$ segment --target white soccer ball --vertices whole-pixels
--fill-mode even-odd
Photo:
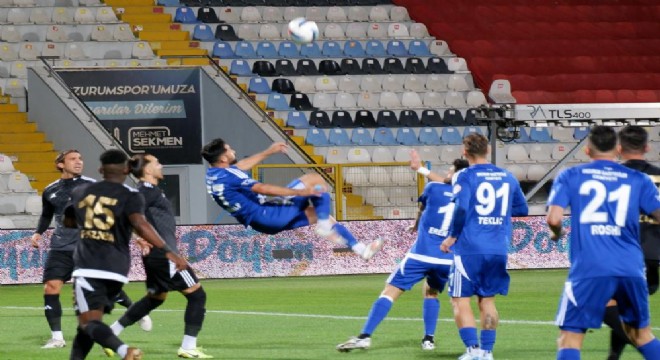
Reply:
[[[309,21],[302,17],[291,20],[289,23],[288,28],[289,34],[294,42],[301,43],[310,43],[318,38],[319,30],[318,25],[313,21]]]

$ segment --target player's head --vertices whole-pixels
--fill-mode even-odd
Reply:
[[[69,149],[59,153],[55,160],[56,169],[61,172],[63,177],[73,177],[77,176],[81,174],[83,170],[83,160],[82,156],[78,150],[73,149]]]
[[[615,131],[612,127],[603,125],[598,125],[593,127],[592,127],[588,136],[587,155],[593,158],[597,158],[604,157],[608,158],[615,157],[615,154],[617,142],[617,135]]]
[[[218,138],[213,140],[207,144],[202,148],[201,154],[204,159],[212,166],[225,165],[223,166],[232,165],[237,162],[235,152],[224,140]]]
[[[489,142],[487,138],[483,135],[476,133],[471,133],[463,138],[464,155],[469,159],[480,159],[485,158],[489,151]]]
[[[444,180],[444,183],[449,184],[453,183],[453,178],[456,173],[465,168],[469,167],[469,163],[468,161],[464,159],[458,158],[453,161],[451,166]]]
[[[139,179],[144,180],[163,180],[162,166],[159,162],[158,158],[152,155],[148,154],[136,154],[129,160],[129,164],[131,169],[131,173]]]
[[[649,151],[648,140],[648,133],[642,126],[629,125],[620,130],[618,134],[619,145],[618,148],[619,152],[623,155],[633,155],[642,156]]]
[[[129,173],[128,156],[122,151],[118,149],[111,149],[102,153],[100,157],[101,167],[99,171],[103,176],[104,179],[118,182],[123,182],[128,174]]]

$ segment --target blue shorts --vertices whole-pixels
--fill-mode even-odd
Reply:
[[[476,295],[480,297],[492,297],[498,294],[503,295],[507,295],[509,287],[510,278],[506,268],[507,264],[507,255],[456,255],[454,259],[454,264],[451,271],[449,280],[448,291],[449,295],[456,298],[469,297]]]
[[[295,196],[297,197],[278,198],[273,201],[262,204],[256,214],[255,213],[250,221],[249,226],[259,232],[267,234],[276,234],[282,231],[293,229],[309,225],[309,221],[304,211],[310,206],[310,197],[305,197]],[[286,186],[289,188],[300,188],[300,186],[304,186],[300,180],[296,179]]]
[[[427,261],[421,261],[417,259],[424,258],[413,254],[407,254],[401,262],[395,271],[392,272],[387,281],[387,283],[402,290],[408,291],[416,284],[425,278],[430,287],[441,292],[448,280],[452,260],[428,257]]]
[[[641,277],[600,277],[577,280],[568,280],[565,284],[556,318],[556,324],[562,329],[573,331],[577,329],[584,331],[590,328],[600,328],[603,322],[606,305],[610,299],[616,300],[620,315],[623,322],[635,328],[643,328],[649,326],[650,322],[648,292],[645,279]]]

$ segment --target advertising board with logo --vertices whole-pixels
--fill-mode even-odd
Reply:
[[[201,164],[199,152],[201,145],[200,76],[199,69],[124,69],[120,70],[63,70],[57,72],[72,90],[96,116],[104,127],[132,154],[145,153],[153,154],[166,164]]]

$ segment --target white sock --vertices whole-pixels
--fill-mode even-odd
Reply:
[[[124,326],[123,326],[117,321],[115,321],[110,327],[113,332],[116,336],[120,335],[123,330],[124,330]]]
[[[52,339],[60,340],[64,340],[63,337],[63,332],[61,331],[53,331],[51,332],[52,336]]]
[[[128,345],[124,344],[117,349],[117,353],[120,358],[124,358],[126,356],[128,348]]]
[[[196,341],[196,337],[185,335],[184,335],[181,347],[186,350],[194,350],[197,348]]]
[[[317,226],[327,232],[329,232],[332,228],[333,225],[330,219],[323,219],[325,220],[318,219],[317,222]]]
[[[353,252],[354,252],[359,255],[362,255],[366,249],[366,245],[362,243],[359,242],[353,246],[352,247]]]

